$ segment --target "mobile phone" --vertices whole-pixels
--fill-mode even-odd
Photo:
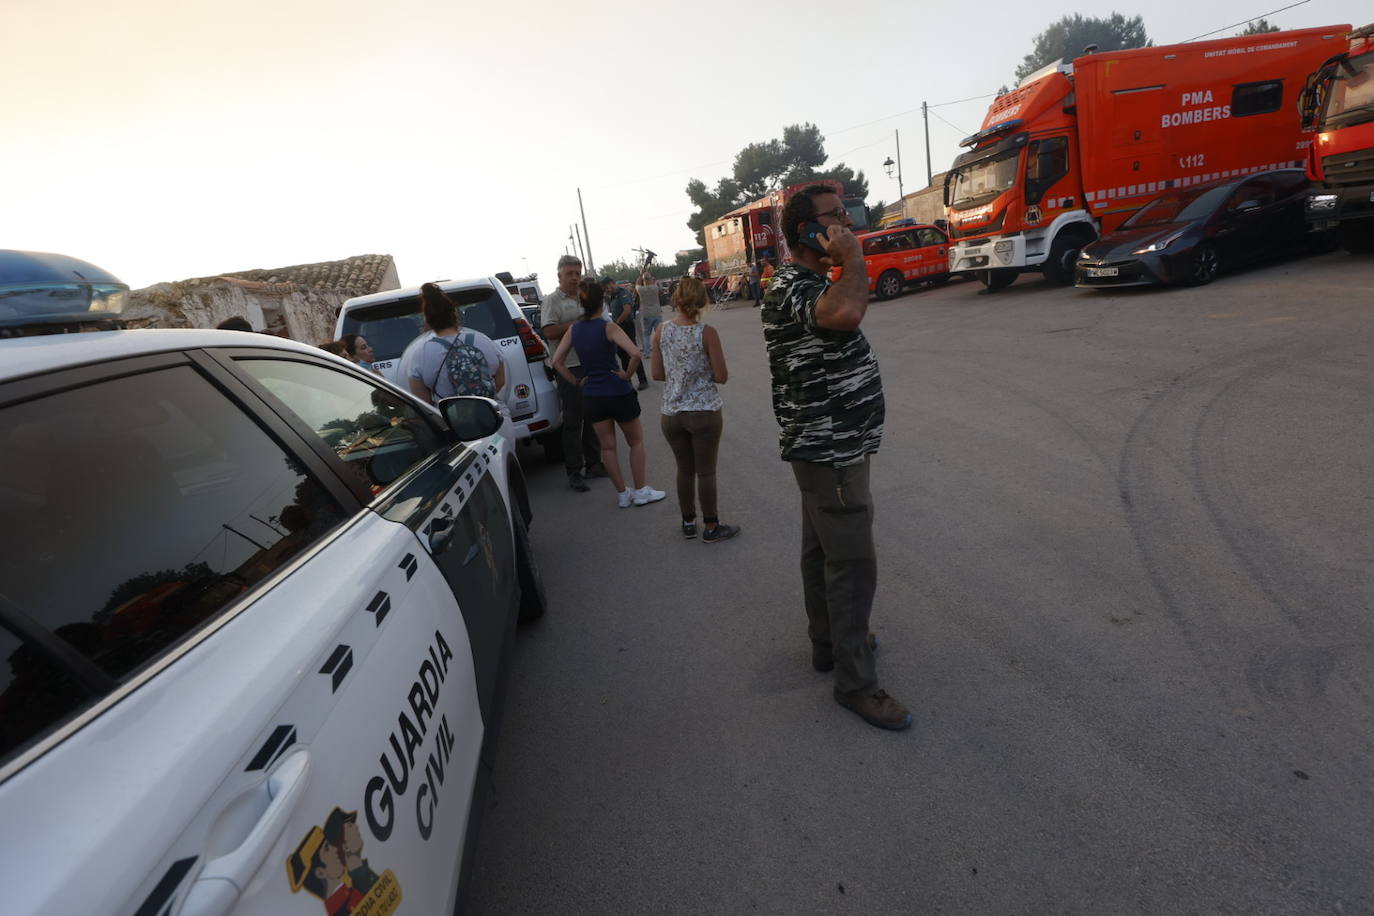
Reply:
[[[800,235],[799,242],[815,250],[824,255],[829,254],[818,236],[825,236],[828,240],[827,229],[817,222],[812,221],[804,224]]]

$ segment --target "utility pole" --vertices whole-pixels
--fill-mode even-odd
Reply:
[[[577,192],[582,221],[582,236],[585,240],[585,244],[587,267],[589,273],[595,273],[595,270],[590,248],[590,238],[586,223],[585,212],[583,205],[581,192],[579,187]]]
[[[585,261],[580,244],[580,238],[575,237],[575,230],[576,228],[574,224],[570,224],[569,241],[573,248],[573,253],[581,260]]]
[[[594,273],[589,257],[586,254],[586,249],[584,246],[581,233],[575,223],[573,227],[575,233],[576,233],[580,256],[585,264],[584,273],[590,275]]]
[[[927,186],[929,187],[933,180],[931,164],[929,133],[928,106],[924,100],[922,103],[922,109],[924,125],[925,145],[927,168]]]
[[[900,138],[898,130],[894,130],[894,135],[896,144],[897,160],[897,177],[899,184],[899,197],[904,199],[904,192],[902,172],[900,148]]]

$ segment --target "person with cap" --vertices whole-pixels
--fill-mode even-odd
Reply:
[[[378,880],[378,876],[371,868],[367,860],[362,857],[363,842],[360,829],[357,824],[357,811],[346,812],[335,806],[327,819],[323,829],[326,840],[339,850],[353,887],[362,894],[367,894]]]
[[[604,301],[606,312],[610,319],[622,329],[633,344],[636,340],[634,300],[632,294],[620,286],[613,277],[607,276],[603,279]],[[643,360],[637,364],[636,374],[638,381],[638,390],[644,390],[649,387]],[[623,369],[629,370],[630,357],[624,351],[618,354]]]
[[[327,838],[325,830],[315,825],[310,831],[297,849],[288,859],[288,876],[293,893],[303,889],[320,899],[328,916],[347,916],[363,899],[365,894],[345,881],[347,871],[341,849]]]

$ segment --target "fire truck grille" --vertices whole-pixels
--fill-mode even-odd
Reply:
[[[1355,185],[1374,182],[1374,148],[1370,148],[1324,157],[1322,162],[1325,178],[1328,183],[1335,186]]]
[[[972,236],[982,236],[1000,230],[1005,220],[1006,210],[1003,210],[996,219],[989,223],[965,230],[961,230],[951,225],[950,238],[955,240]]]

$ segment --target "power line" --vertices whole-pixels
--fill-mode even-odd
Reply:
[[[933,116],[960,133],[967,136],[970,132],[964,130],[956,125],[953,124],[945,118],[937,113],[932,112]]]
[[[1309,0],[1298,0],[1300,1],[1289,5],[1269,12],[1258,15],[1249,19],[1202,34],[1186,40],[1184,43],[1190,42],[1234,28],[1238,26],[1242,26],[1259,19],[1303,5],[1311,1]]]
[[[994,92],[983,95],[953,101],[930,104],[926,108],[931,108],[942,107],[950,105],[989,98],[995,97],[999,94]]]
[[[733,157],[693,167],[678,169],[658,175],[595,186],[588,186],[587,190],[607,190],[635,184],[657,181],[685,174],[697,174],[713,167],[734,161]],[[920,106],[827,133],[828,138],[834,136],[922,111]],[[956,100],[930,104],[925,107],[930,109],[995,97],[998,93],[989,93],[982,95]],[[879,144],[875,143],[863,146],[838,154],[828,154],[827,159],[837,159],[852,152]],[[961,130],[947,121],[944,122],[956,130]]]

